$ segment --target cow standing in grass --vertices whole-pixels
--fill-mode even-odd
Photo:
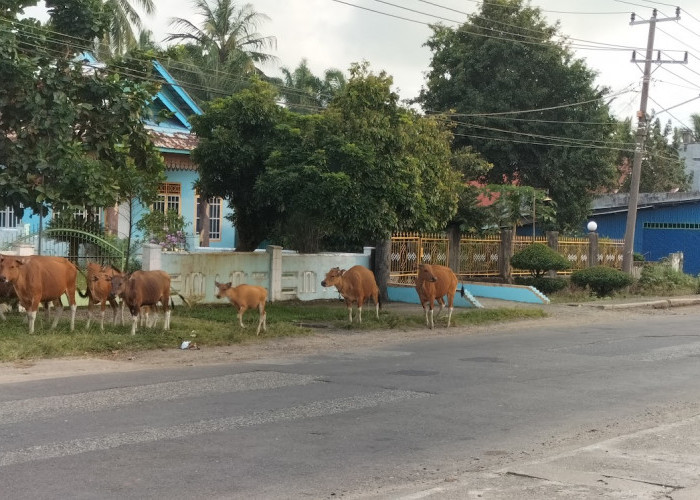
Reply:
[[[358,310],[357,317],[360,324],[362,321],[362,308],[364,303],[370,298],[374,301],[377,320],[379,317],[379,310],[380,306],[379,295],[379,290],[373,273],[368,269],[360,265],[356,265],[347,270],[342,270],[337,267],[329,270],[321,284],[324,287],[335,286],[344,299],[348,309],[349,320],[352,324],[352,304],[356,302]]]
[[[160,301],[164,310],[164,330],[170,330],[170,288],[171,280],[169,275],[164,271],[157,270],[155,271],[136,271],[128,275],[113,276],[111,280],[113,295],[121,297],[132,314],[132,325],[131,334],[135,335],[137,326],[138,316],[143,306],[154,306],[154,322],[146,327],[154,327],[157,321],[155,307]]]
[[[257,308],[259,312],[259,321],[256,335],[260,335],[260,330],[266,331],[266,313],[265,309],[267,297],[267,290],[259,286],[243,284],[233,287],[231,282],[223,284],[215,281],[216,291],[216,298],[228,298],[237,310],[237,315],[241,328],[245,327],[242,321],[243,314],[246,310]]]
[[[88,319],[85,328],[89,328],[92,320],[94,304],[101,304],[101,316],[100,329],[104,331],[104,323],[106,304],[108,301],[113,311],[113,317],[112,324],[115,325],[117,321],[118,307],[116,297],[112,291],[112,279],[116,276],[122,276],[121,272],[111,266],[104,266],[90,261],[87,266],[87,289],[85,294],[79,292],[80,296],[88,298]]]
[[[456,293],[458,280],[455,274],[449,267],[439,265],[419,264],[418,273],[416,280],[416,289],[422,306],[425,312],[426,325],[433,329],[434,325],[433,312],[434,304],[437,300],[440,306],[438,317],[445,305],[444,297],[447,296],[447,300],[449,311],[447,325],[449,328],[454,307],[454,297]],[[430,314],[428,318],[428,310]]]
[[[57,313],[51,326],[52,329],[56,327],[62,313],[63,306],[61,300],[63,294],[67,295],[71,310],[70,331],[74,330],[76,307],[76,301],[75,297],[77,270],[76,266],[68,260],[62,257],[40,256],[20,257],[4,255],[0,257],[0,282],[8,282],[12,284],[19,299],[20,304],[26,309],[29,326],[29,333],[33,333],[37,310],[40,303],[44,302],[48,312],[48,302],[52,302],[57,309]]]

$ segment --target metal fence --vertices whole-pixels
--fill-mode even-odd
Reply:
[[[25,235],[20,235],[11,241],[5,242],[0,251],[7,250],[18,245],[29,245],[33,247],[33,254],[37,255],[60,256],[68,259],[81,269],[86,269],[88,262],[96,262],[103,265],[111,265],[119,269],[125,269],[126,253],[117,243],[94,233],[74,228],[65,228],[53,227]]]
[[[449,250],[449,242],[447,236],[443,234],[422,235],[415,233],[399,233],[391,238],[391,283],[414,284],[418,263],[426,263],[447,265]],[[499,260],[502,254],[501,240],[500,236],[464,237],[459,240],[459,267],[458,278],[463,279],[486,277],[498,277],[500,272]],[[589,239],[583,238],[564,237],[559,239],[557,251],[568,259],[572,268],[559,274],[569,274],[574,271],[588,267]],[[623,240],[606,239],[598,241],[598,260],[597,264],[622,269]],[[548,244],[547,238],[542,235],[534,238],[527,236],[514,236],[512,250],[515,253],[534,243]],[[529,271],[513,269],[512,274],[516,276],[528,274]]]

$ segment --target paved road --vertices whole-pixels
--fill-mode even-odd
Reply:
[[[0,497],[9,499],[100,498],[276,498],[578,498],[596,496],[612,498],[698,498],[700,415],[700,333],[697,328],[700,308],[690,308],[682,315],[637,317],[623,324],[586,324],[564,330],[542,328],[486,334],[459,335],[303,357],[283,357],[250,363],[104,374],[0,385]]]

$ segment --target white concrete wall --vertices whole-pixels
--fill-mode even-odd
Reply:
[[[281,247],[271,246],[266,251],[246,252],[162,252],[157,245],[144,245],[143,270],[162,269],[169,273],[172,279],[172,288],[180,293],[190,301],[197,303],[216,303],[221,301],[215,298],[215,282],[232,282],[233,286],[244,283],[262,286],[268,290],[269,301],[332,299],[338,296],[335,287],[325,288],[320,285],[327,271],[336,266],[347,269],[355,265],[370,267],[371,248],[367,248],[363,254],[341,253],[301,254],[283,251]]]

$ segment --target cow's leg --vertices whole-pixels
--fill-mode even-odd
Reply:
[[[440,297],[436,299],[436,301],[440,307],[436,317],[439,318],[445,306],[444,298],[442,297]]]
[[[51,329],[55,329],[59,321],[63,311],[63,307],[62,302],[59,298],[53,302],[54,304],[54,308],[56,309],[56,313],[53,321],[51,327]]]
[[[245,326],[242,321],[243,314],[246,310],[247,309],[243,306],[239,307],[237,316],[238,316],[239,321],[239,325],[243,328],[245,328]]]
[[[348,309],[349,318],[349,322],[352,323],[352,302],[347,300],[346,301],[346,305]]]
[[[135,315],[132,314],[132,323],[131,334],[134,335],[135,335],[137,327],[137,325],[139,314]]]
[[[449,328],[454,307],[454,295],[448,295],[448,302],[449,312],[448,316],[447,327]]]
[[[362,321],[362,311],[363,301],[359,300],[358,301],[358,322],[361,323]]]
[[[88,305],[87,320],[85,328],[89,330],[92,321],[93,309],[92,297],[88,296]]]
[[[429,327],[430,329],[434,329],[434,313],[433,302],[435,302],[431,300],[429,307],[430,317],[430,322]]]
[[[165,316],[164,323],[164,330],[169,330],[170,328],[170,320],[171,312],[169,309],[165,311],[164,318]]]
[[[106,303],[106,299],[103,299],[101,303],[101,320],[100,327],[101,331],[104,331],[104,323],[105,315]]]
[[[264,303],[259,306],[260,315],[262,320],[262,325],[263,331],[266,331],[266,316],[265,305]]]
[[[258,327],[256,332],[256,336],[260,334],[261,326],[263,330],[266,330],[266,313],[264,310],[264,306],[262,307],[259,306],[258,311],[259,309],[259,320]]]
[[[70,330],[71,331],[73,331],[75,326],[75,318],[77,309],[77,305],[73,303],[70,307],[71,311]]]
[[[3,311],[3,305],[5,304],[0,304],[0,318],[2,321],[6,321],[6,318]]]
[[[32,311],[27,310],[27,314],[29,330],[29,333],[32,334],[34,333],[34,326],[37,312],[36,310]]]

